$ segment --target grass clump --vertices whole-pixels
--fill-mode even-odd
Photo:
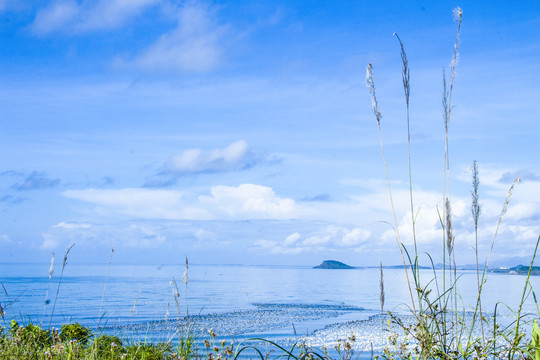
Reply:
[[[500,224],[506,212],[515,185],[519,182],[519,177],[511,186],[502,208],[487,258],[481,266],[478,251],[478,225],[481,212],[478,191],[479,184],[478,165],[475,160],[471,168],[472,175],[472,200],[471,211],[474,225],[477,286],[477,299],[473,309],[466,309],[460,296],[459,281],[456,263],[454,234],[449,179],[450,163],[448,154],[449,142],[449,131],[452,108],[452,99],[455,83],[461,25],[463,12],[460,8],[455,8],[454,14],[457,25],[457,34],[450,69],[449,82],[443,70],[443,97],[442,101],[445,139],[444,153],[442,209],[439,213],[442,238],[442,283],[439,278],[431,256],[427,255],[433,269],[433,276],[426,281],[421,279],[418,262],[419,253],[415,226],[417,213],[414,208],[411,168],[410,116],[409,111],[410,83],[409,67],[403,43],[397,35],[401,51],[403,88],[405,93],[406,115],[408,136],[410,209],[412,217],[412,235],[415,251],[410,253],[401,241],[385,158],[381,126],[382,117],[375,94],[375,86],[372,64],[367,66],[367,86],[370,92],[373,112],[377,123],[395,228],[397,243],[403,259],[403,264],[410,292],[410,308],[415,320],[406,324],[400,317],[389,312],[389,344],[380,355],[386,359],[501,359],[533,359],[540,360],[540,330],[535,319],[533,324],[527,320],[522,312],[523,305],[527,297],[532,294],[536,303],[536,297],[529,281],[540,239],[539,235],[523,289],[518,310],[515,314],[515,321],[502,328],[497,322],[497,305],[493,311],[494,317],[487,316],[482,306],[482,292],[487,276],[487,270]],[[532,340],[526,334],[528,327],[523,324],[532,325]],[[480,335],[473,335],[479,326]],[[409,270],[411,273],[412,283],[409,279]]]
[[[104,334],[94,337],[90,329],[77,323],[62,326],[60,331],[54,330],[45,330],[38,325],[30,324],[22,327],[13,319],[10,330],[6,332],[4,328],[0,328],[0,359],[16,359],[43,360],[48,359],[115,360],[119,359],[138,360],[185,359],[194,358],[194,356],[182,357],[173,347],[170,343],[144,343],[138,342],[126,345],[118,336]]]

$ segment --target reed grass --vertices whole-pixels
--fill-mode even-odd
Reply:
[[[67,264],[68,255],[71,250],[75,245],[76,244],[71,244],[73,245],[69,246],[64,255],[62,265],[60,276],[54,301],[52,310],[50,316],[49,326],[48,328],[50,329],[55,309],[59,293],[60,287],[62,280],[65,268]],[[50,273],[51,277],[52,275],[51,270]]]
[[[411,293],[411,311],[416,319],[413,324],[406,324],[397,316],[389,312],[393,324],[405,334],[401,336],[390,328],[389,340],[391,345],[385,349],[382,356],[388,359],[424,359],[439,358],[443,359],[502,358],[531,358],[540,352],[540,329],[536,323],[535,331],[536,344],[525,340],[526,336],[521,325],[523,321],[522,308],[528,294],[532,292],[537,308],[536,296],[529,280],[540,238],[538,237],[521,298],[515,321],[512,325],[501,330],[496,321],[496,307],[492,334],[486,334],[483,324],[489,321],[483,316],[482,301],[482,293],[493,249],[500,225],[506,212],[515,185],[519,182],[519,177],[510,187],[501,212],[488,254],[481,273],[479,263],[478,240],[478,226],[480,215],[478,190],[479,186],[478,165],[475,160],[472,167],[472,199],[471,210],[474,226],[477,287],[478,294],[471,325],[465,320],[466,310],[460,295],[455,249],[455,236],[453,228],[450,183],[449,129],[452,111],[452,97],[454,90],[459,52],[459,43],[463,11],[456,7],[454,14],[457,25],[457,33],[450,65],[449,82],[443,69],[443,95],[442,99],[444,126],[443,204],[442,211],[439,215],[443,242],[442,247],[443,268],[442,290],[439,284],[431,256],[427,254],[432,264],[434,277],[426,284],[422,284],[418,269],[418,250],[416,238],[414,203],[411,168],[410,111],[409,107],[410,85],[409,65],[402,40],[395,34],[399,42],[402,62],[402,76],[407,116],[407,136],[409,163],[409,183],[410,205],[414,251],[412,257],[400,240],[385,157],[381,131],[381,116],[376,99],[372,65],[368,65],[367,85],[370,90],[373,111],[377,122],[392,214],[395,223],[399,249],[402,256],[405,251],[410,266],[404,265],[405,275],[411,268],[418,308]],[[472,335],[476,320],[480,321],[481,337],[477,338]],[[411,290],[411,284],[407,275],[407,282]],[[448,275],[449,283],[445,282]]]

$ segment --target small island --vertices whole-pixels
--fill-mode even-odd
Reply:
[[[509,274],[516,275],[527,275],[529,271],[529,266],[521,265],[520,265],[509,268],[500,267],[492,270],[493,273]],[[540,267],[538,266],[533,266],[531,269],[531,275],[534,276],[540,275]]]
[[[333,260],[324,260],[320,265],[312,267],[315,269],[355,269],[355,267],[350,266],[341,262]]]

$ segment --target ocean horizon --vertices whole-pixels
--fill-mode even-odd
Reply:
[[[7,327],[12,318],[22,324],[35,323],[47,328],[77,322],[98,332],[121,333],[125,338],[149,341],[163,341],[175,336],[175,331],[188,324],[204,338],[211,327],[220,338],[238,342],[257,337],[261,337],[281,343],[292,343],[301,337],[310,341],[316,346],[327,346],[354,333],[358,340],[358,350],[366,351],[368,346],[380,351],[387,341],[381,334],[388,316],[380,310],[380,269],[322,270],[304,266],[258,265],[208,265],[190,264],[188,284],[183,282],[184,265],[93,265],[68,263],[65,269],[60,283],[60,269],[56,269],[49,282],[48,264],[0,264],[0,282],[4,288],[0,300],[5,311],[3,325]],[[483,294],[483,307],[486,318],[493,316],[494,307],[498,304],[497,316],[500,322],[511,322],[525,282],[526,276],[489,273]],[[383,312],[389,311],[405,319],[411,316],[409,291],[403,269],[384,269],[385,303]],[[477,293],[476,272],[458,270],[458,285],[464,314],[473,311]],[[524,313],[536,313],[536,308],[531,296],[524,305]],[[420,274],[423,284],[433,279],[433,270],[422,270]],[[531,277],[532,288],[540,286],[540,277]],[[173,279],[177,286],[179,297],[175,303]],[[442,271],[436,270],[438,280],[442,280]]]

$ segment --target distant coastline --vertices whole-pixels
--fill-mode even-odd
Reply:
[[[320,264],[312,268],[315,269],[324,269],[328,270],[345,269],[343,270],[352,269],[368,269],[379,268],[379,266],[352,266],[336,260],[325,260]],[[498,267],[490,269],[488,267],[488,272],[501,274],[518,275],[527,275],[529,271],[529,266],[521,265],[511,267]],[[475,270],[477,269],[476,265],[464,265],[455,267],[458,270]],[[540,276],[540,266],[533,266],[531,270],[531,276]],[[404,265],[388,265],[386,266],[382,266],[383,269],[402,269]],[[433,267],[437,270],[443,269],[444,265],[442,264],[437,264]],[[419,266],[420,269],[432,269],[432,267],[423,266]],[[483,271],[482,265],[479,270]],[[449,269],[448,264],[446,269]],[[406,266],[410,268],[410,265]]]

